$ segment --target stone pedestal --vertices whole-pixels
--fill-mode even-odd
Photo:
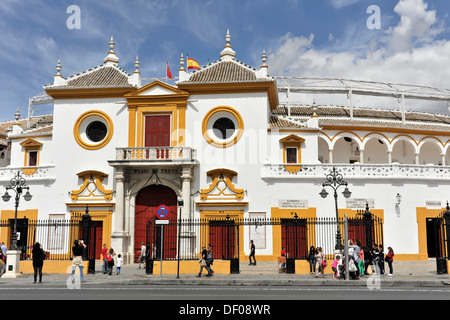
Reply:
[[[19,271],[20,265],[20,256],[21,252],[18,250],[8,250],[7,253],[7,258],[6,273],[1,277],[4,278],[17,278],[22,277],[22,275]]]

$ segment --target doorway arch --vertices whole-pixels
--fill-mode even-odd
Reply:
[[[135,206],[135,224],[134,247],[135,263],[140,255],[141,242],[142,243],[153,245],[154,239],[150,239],[149,236],[154,230],[147,229],[155,225],[148,222],[155,221],[157,208],[161,205],[166,205],[169,210],[169,215],[168,219],[171,220],[176,221],[177,217],[177,193],[169,187],[162,185],[150,185],[140,190],[136,197]],[[174,239],[174,245],[176,250],[176,239]],[[168,249],[173,246],[170,242]]]

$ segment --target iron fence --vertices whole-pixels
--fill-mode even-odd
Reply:
[[[76,213],[69,219],[43,219],[37,220],[25,218],[17,219],[18,247],[21,252],[20,256],[21,260],[28,260],[32,259],[32,251],[35,244],[39,242],[44,251],[46,260],[69,260],[73,258],[72,249],[74,240],[82,238],[81,234],[82,230],[81,222],[82,213]],[[12,234],[14,229],[14,219],[0,220],[0,235],[2,239],[7,239],[5,243],[11,243]]]
[[[273,241],[280,243],[290,258],[306,260],[310,247],[321,247],[329,260],[333,257],[335,249],[337,227],[344,235],[344,219],[339,219],[337,224],[335,218],[311,218],[293,217],[295,218],[237,219],[192,219],[170,220],[169,224],[162,226],[155,223],[156,219],[149,220],[147,226],[147,235],[146,239],[148,251],[148,258],[160,260],[163,253],[163,260],[175,260],[179,258],[183,260],[193,260],[198,259],[203,246],[211,245],[214,259],[230,260],[239,258],[243,251],[241,246],[247,246],[243,241],[243,230],[250,234],[256,234],[256,230],[260,227],[259,234],[274,235]],[[361,214],[349,220],[349,239],[360,240],[362,247],[370,247],[374,244],[383,244],[383,233],[382,220],[372,215],[366,215],[365,217]],[[261,241],[267,241],[273,237],[266,237]],[[161,250],[161,241],[164,243]],[[274,228],[279,228],[276,233]],[[278,234],[281,238],[275,238]]]

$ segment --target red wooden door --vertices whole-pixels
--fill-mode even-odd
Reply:
[[[145,147],[165,147],[170,146],[170,115],[152,115],[145,117]]]
[[[151,185],[141,190],[136,198],[135,213],[135,257],[136,261],[140,254],[141,243],[144,242],[145,244],[149,243],[151,249],[155,243],[158,247],[161,241],[158,237],[159,232],[155,232],[151,227],[149,230],[149,225],[153,226],[155,224],[149,224],[149,222],[156,219],[156,211],[157,207],[164,204],[169,207],[169,220],[177,220],[177,198],[176,194],[171,188],[160,185]],[[176,255],[177,238],[169,235],[171,235],[165,227],[164,234],[164,258],[174,258]]]

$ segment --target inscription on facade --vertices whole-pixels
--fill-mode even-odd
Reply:
[[[308,200],[292,199],[279,199],[279,203],[278,207],[281,209],[306,209],[309,207]]]

